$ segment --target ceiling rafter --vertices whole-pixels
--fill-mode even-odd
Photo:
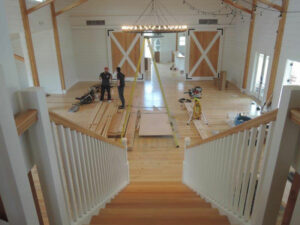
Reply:
[[[46,6],[54,1],[55,0],[47,0],[45,1],[40,3],[27,10],[27,14],[29,14],[36,11],[41,8],[45,6]]]
[[[260,2],[270,7],[278,10],[281,11],[283,10],[283,7],[270,1],[271,0],[257,0]]]
[[[231,0],[223,0],[223,2],[232,6],[243,11],[247,13],[252,14],[252,10],[249,9],[239,4],[234,2]]]
[[[74,2],[60,10],[56,12],[56,16],[57,16],[70,10],[82,4],[87,2],[89,0],[79,0],[75,2]]]

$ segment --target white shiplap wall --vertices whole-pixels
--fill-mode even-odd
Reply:
[[[222,70],[227,71],[228,80],[235,84],[237,87],[241,88],[242,85],[244,68],[246,55],[247,45],[249,29],[249,23],[250,19],[248,16],[242,24],[238,18],[234,26],[225,28],[224,31],[224,42],[223,57]]]

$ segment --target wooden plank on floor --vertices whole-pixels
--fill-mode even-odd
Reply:
[[[97,123],[98,120],[99,122],[101,114],[99,114],[100,108],[101,110],[102,102],[100,102],[100,103],[96,105],[94,110],[91,115],[90,119],[88,123],[89,123],[89,129],[91,130],[94,124],[95,126]]]
[[[172,130],[169,122],[168,115],[164,113],[158,113],[148,114],[143,113],[141,116],[140,123],[139,136],[172,136]]]
[[[202,139],[204,139],[208,138],[212,136],[212,134],[209,130],[208,126],[201,120],[193,120],[193,122],[196,128]]]
[[[127,144],[128,150],[132,150],[134,143],[135,133],[137,124],[138,114],[137,112],[132,112],[130,115],[130,116],[127,127],[125,136],[127,139]]]
[[[113,115],[107,134],[107,136],[110,138],[117,138],[121,136],[121,133],[122,131],[125,118],[126,112],[122,110],[121,112],[121,110],[117,112]]]
[[[95,131],[97,134],[102,135],[102,133],[104,129],[109,115],[111,108],[113,105],[114,104],[110,104],[106,103],[107,105],[105,109],[102,113],[101,119],[97,125]]]
[[[97,115],[93,114],[92,115],[93,121],[91,125],[90,123],[90,130],[95,132],[98,126],[102,119],[103,115],[107,109],[108,105],[108,103],[101,103],[101,105],[99,104],[100,106],[98,110],[95,110],[96,114]]]
[[[102,136],[107,137],[107,133],[111,122],[113,116],[117,111],[117,107],[114,105],[112,103],[110,109],[109,107],[108,115],[106,121],[106,123],[103,130],[102,135]]]

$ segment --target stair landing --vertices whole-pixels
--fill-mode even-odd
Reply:
[[[90,224],[93,225],[228,225],[230,224],[227,217],[220,215],[217,209],[212,208],[210,204],[198,196],[186,186],[184,184],[177,182],[135,182],[130,184],[109,203],[107,204],[105,209],[102,209],[98,215],[93,217]]]

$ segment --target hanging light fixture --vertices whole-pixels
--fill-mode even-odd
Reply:
[[[183,32],[187,30],[189,26],[185,25],[179,25],[177,22],[176,18],[169,13],[167,8],[159,1],[161,0],[150,0],[149,4],[146,7],[138,18],[134,25],[125,25],[121,27],[124,32],[150,33],[152,32],[155,33],[164,33],[179,32]],[[149,16],[145,14],[150,10],[150,15],[155,18],[152,20],[157,22],[154,24],[141,24],[143,18],[147,16]],[[167,13],[172,16],[172,17],[177,24],[172,24],[169,20],[165,13]]]

